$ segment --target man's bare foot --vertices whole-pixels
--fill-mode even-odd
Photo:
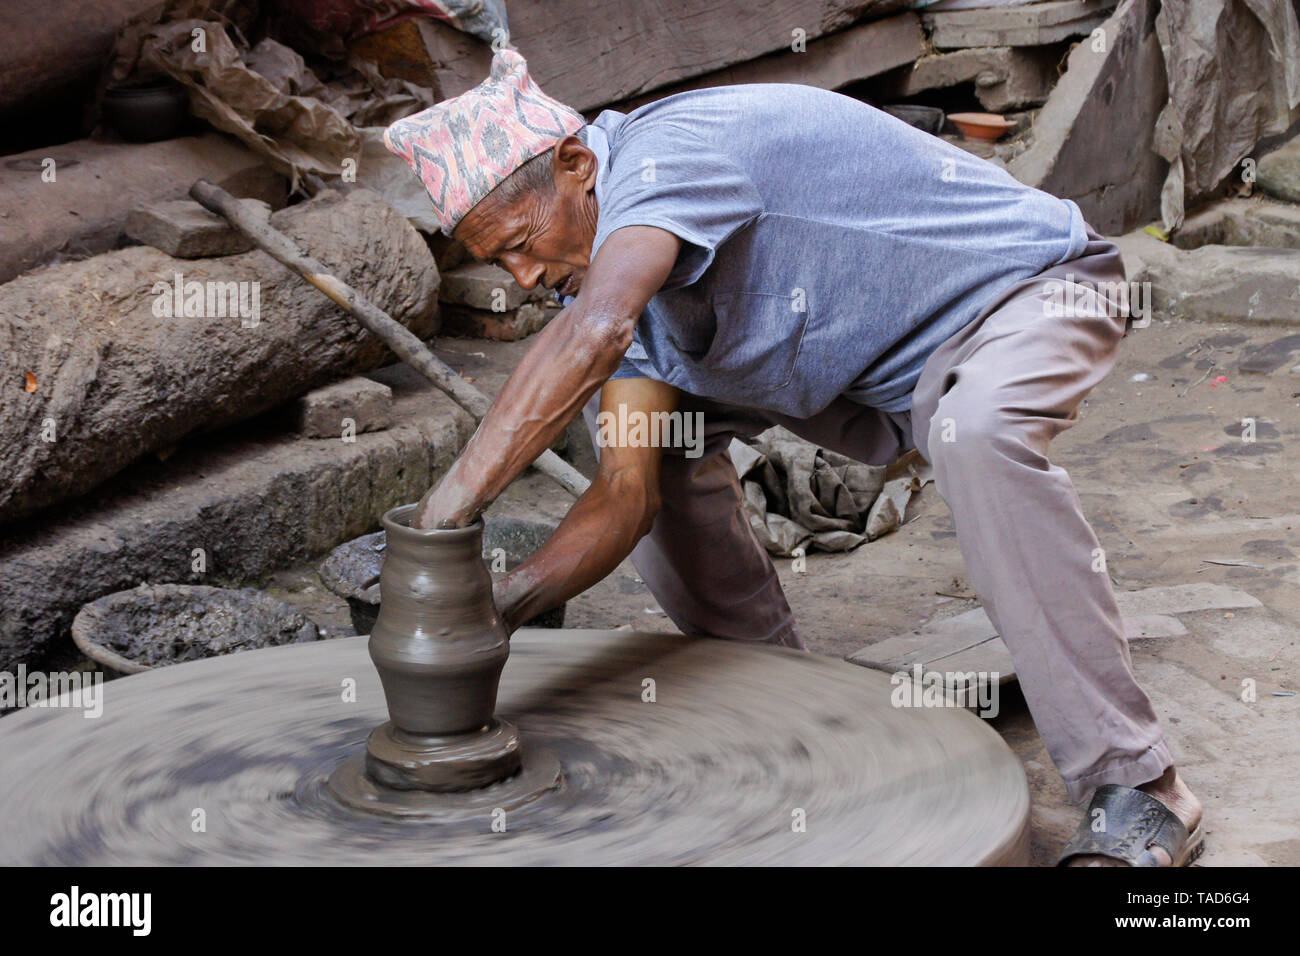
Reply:
[[[1157,799],[1179,818],[1190,833],[1201,821],[1202,805],[1177,773],[1176,768],[1171,766],[1161,777],[1135,788]],[[1068,866],[1111,866],[1122,867],[1128,864],[1111,857],[1092,855],[1082,855],[1069,860]],[[1160,847],[1153,847],[1152,851],[1165,859],[1163,865],[1172,865],[1172,860]]]

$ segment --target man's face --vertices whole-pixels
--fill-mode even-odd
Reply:
[[[597,159],[575,136],[568,136],[554,148],[554,188],[528,192],[511,202],[502,202],[492,192],[463,218],[452,233],[477,259],[493,263],[509,271],[521,287],[532,290],[538,283],[563,295],[577,295],[589,264],[597,217],[594,188]]]

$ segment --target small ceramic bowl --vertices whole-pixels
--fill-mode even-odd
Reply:
[[[952,113],[947,117],[958,129],[966,140],[996,141],[1017,125],[1000,115],[989,113]]]

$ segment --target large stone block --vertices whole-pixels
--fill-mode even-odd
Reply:
[[[1158,10],[1157,0],[1124,0],[1102,27],[1106,38],[1103,51],[1090,42],[1080,43],[1069,56],[1067,68],[1033,123],[1030,146],[1009,163],[1009,172],[1022,182],[1077,203],[1089,223],[1101,233],[1118,235],[1159,215],[1161,189],[1169,165],[1152,148],[1156,121],[1168,97],[1162,54],[1153,24]]]
[[[507,271],[491,264],[480,262],[469,262],[442,273],[439,300],[445,303],[466,306],[471,308],[502,313],[516,309],[526,301],[548,293],[543,289],[525,290],[519,286]]]
[[[348,436],[387,428],[392,422],[392,390],[386,385],[361,376],[356,376],[313,390],[298,398],[293,404],[294,419],[297,432],[305,437],[347,440]]]
[[[417,500],[450,465],[474,429],[473,419],[407,368],[393,367],[373,373],[395,393],[393,425],[382,431],[357,435],[353,442],[307,440],[282,430],[275,415],[185,443],[163,463],[155,459],[139,462],[91,494],[61,508],[54,519],[38,517],[8,528],[0,561],[0,671],[71,652],[70,625],[79,608],[98,597],[142,583],[189,583],[237,587],[256,582],[280,568],[316,559],[341,542],[376,529],[380,516],[392,506]]]

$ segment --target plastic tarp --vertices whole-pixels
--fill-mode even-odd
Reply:
[[[812,444],[777,426],[746,442],[734,438],[728,450],[741,481],[746,515],[757,537],[770,554],[791,557],[797,550],[847,551],[896,529],[902,524],[909,498],[933,477],[931,467],[920,459],[907,466],[908,473],[889,479],[886,466],[864,464]]]
[[[216,128],[235,136],[290,178],[295,189],[303,172],[334,177],[352,172],[363,186],[377,176],[390,181],[388,157],[371,148],[378,133],[389,123],[434,104],[434,92],[416,84],[382,76],[372,62],[358,57],[336,65],[340,75],[323,82],[295,50],[269,36],[250,45],[237,24],[225,18],[205,19],[202,14],[216,12],[197,0],[172,0],[156,23],[152,19],[132,24],[120,38],[106,78],[111,84],[132,77],[166,75],[189,90],[191,112]]]
[[[1291,0],[1181,0],[1162,3],[1154,25],[1164,57],[1170,100],[1158,117],[1153,149],[1171,164],[1161,195],[1161,213],[1166,231],[1181,226],[1186,202],[1212,193],[1254,149],[1259,139],[1287,130],[1300,99],[1300,30]]]

